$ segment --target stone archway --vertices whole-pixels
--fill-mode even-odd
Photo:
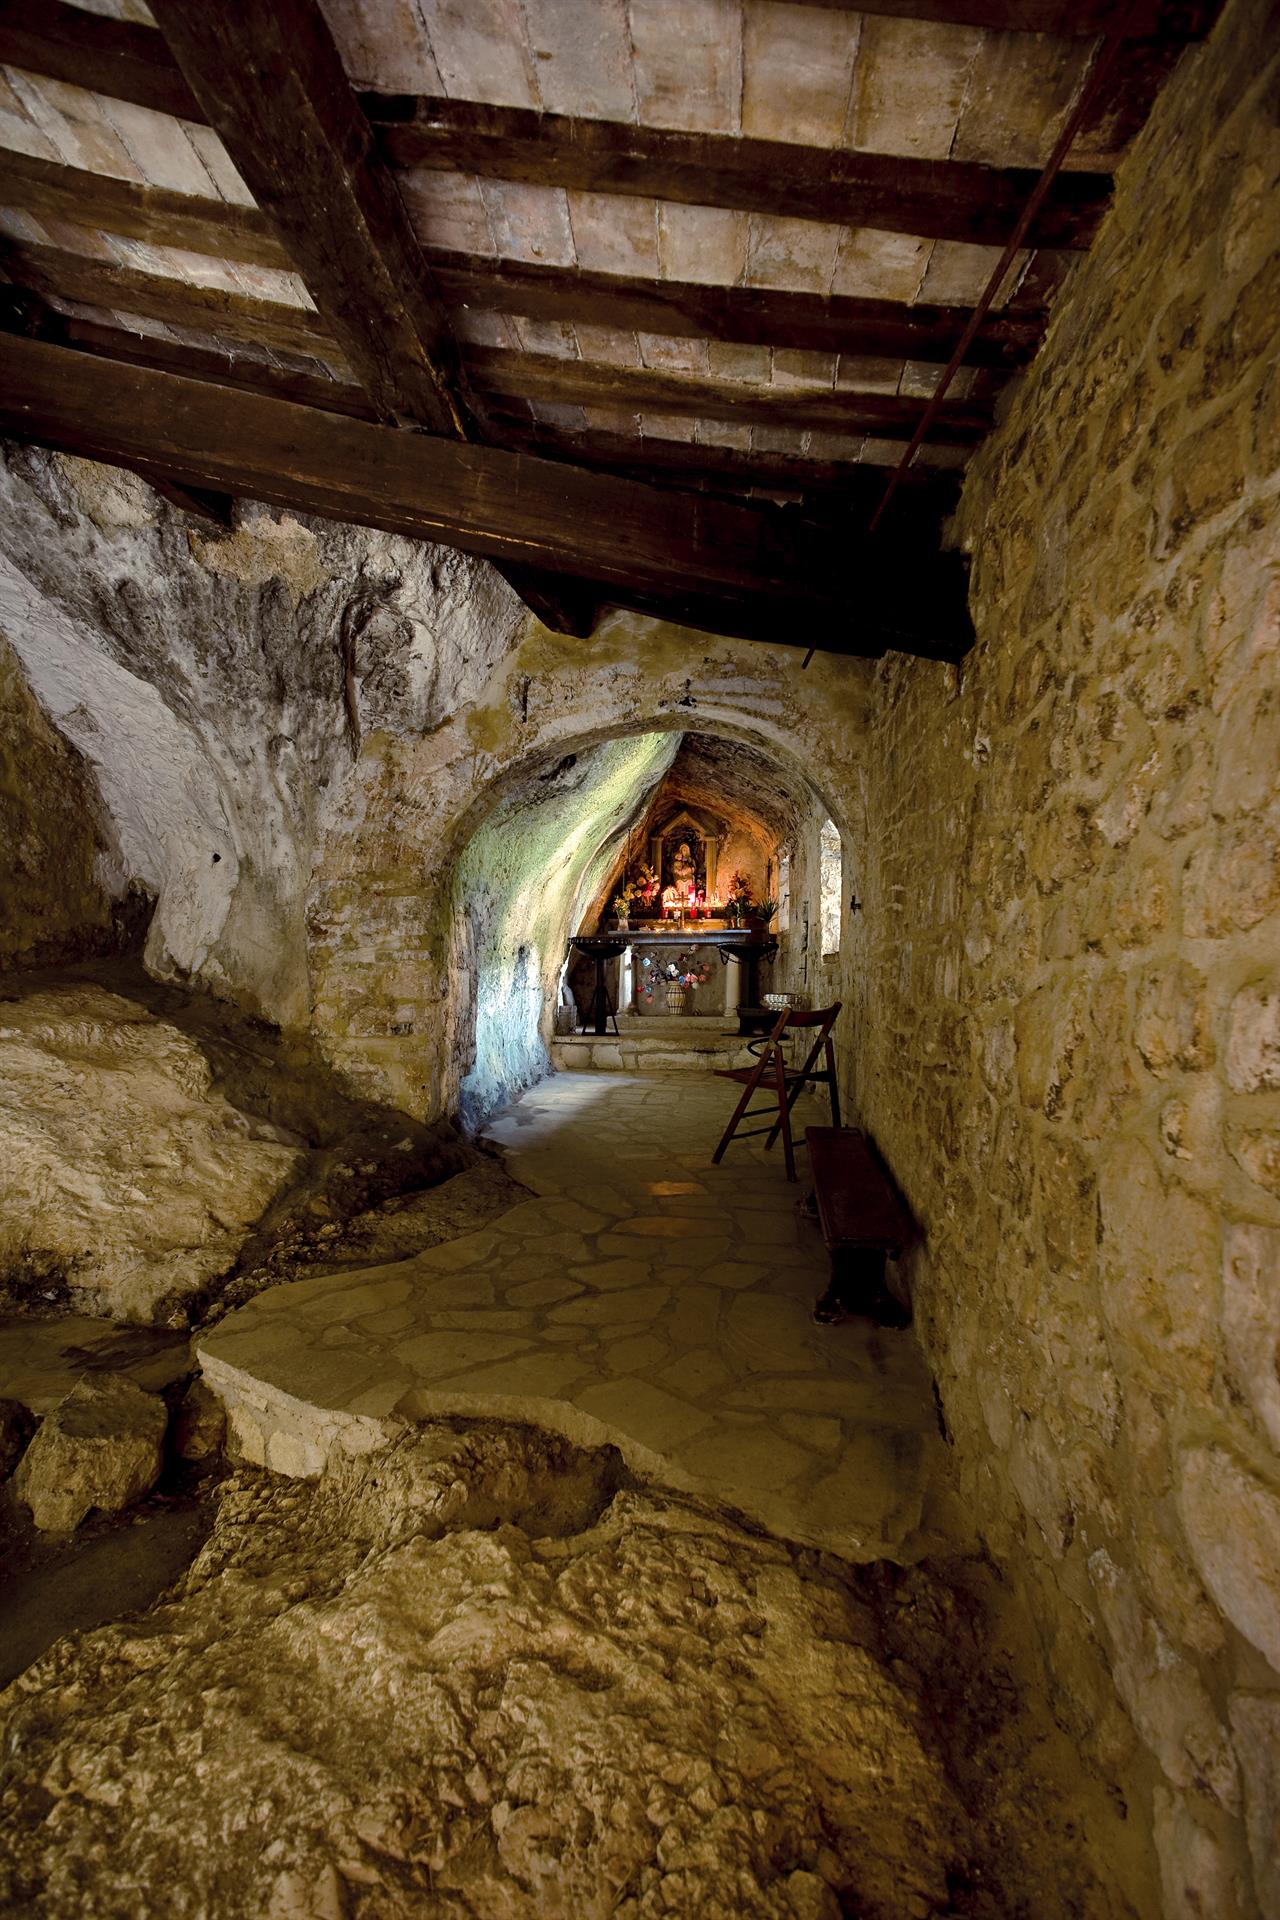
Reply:
[[[366,1091],[421,1116],[455,1109],[473,1048],[475,1009],[467,984],[465,941],[454,900],[455,876],[469,844],[490,817],[565,782],[588,781],[585,757],[617,742],[696,730],[760,747],[805,791],[815,791],[846,832],[860,815],[860,750],[872,671],[866,662],[820,655],[806,674],[792,651],[715,638],[619,613],[588,643],[562,641],[539,628],[527,630],[472,701],[430,734],[409,738],[380,734],[365,741],[345,806],[323,849],[309,903],[308,921],[314,1031],[326,1056]]]

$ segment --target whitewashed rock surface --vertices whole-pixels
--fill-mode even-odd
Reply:
[[[161,1318],[232,1264],[250,1228],[295,1168],[300,1155],[275,1141],[251,1137],[252,1122],[211,1089],[211,1069],[198,1047],[175,1027],[119,995],[87,984],[63,986],[0,1005],[0,1273],[15,1292],[53,1293],[82,1310],[143,1324]]]
[[[175,1599],[140,1619],[60,1642],[0,1698],[6,1736],[0,1812],[11,1846],[0,1866],[0,1912],[109,1919],[142,1914],[374,1919],[583,1920],[669,1915],[685,1920],[877,1920],[1031,1912],[1020,1892],[1037,1883],[1036,1916],[1124,1914],[1092,1874],[1027,1731],[1004,1723],[1007,1676],[998,1664],[981,1678],[972,1607],[925,1571],[858,1575],[642,1490],[617,1490],[617,1456],[581,1453],[529,1430],[478,1426],[466,1434],[431,1427],[373,1458],[337,1465],[317,1488],[244,1475],[226,1483],[218,1524]],[[986,1768],[981,1817],[966,1807],[966,1759]],[[942,1687],[962,1760],[954,1767],[937,1736]]]

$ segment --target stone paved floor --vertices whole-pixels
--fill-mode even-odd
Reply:
[[[786,1536],[857,1558],[916,1557],[954,1526],[928,1376],[912,1335],[854,1323],[834,1330],[815,1327],[809,1309],[826,1280],[826,1255],[816,1227],[796,1210],[806,1182],[786,1183],[780,1151],[735,1143],[718,1169],[709,1160],[735,1091],[720,1082],[615,1073],[559,1075],[527,1093],[489,1128],[515,1175],[536,1194],[489,1226],[389,1267],[317,1277],[269,1290],[197,1341],[205,1372],[226,1401],[242,1452],[285,1472],[316,1473],[333,1444],[363,1451],[401,1421],[446,1413],[531,1419],[585,1443],[615,1442],[634,1469],[689,1492],[709,1494]]]

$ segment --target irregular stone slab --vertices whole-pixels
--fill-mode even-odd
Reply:
[[[45,1419],[23,1457],[15,1477],[15,1490],[31,1511],[34,1524],[43,1531],[72,1531],[92,1509],[117,1512],[146,1494],[160,1474],[167,1415],[163,1402],[118,1375],[81,1381]]]
[[[29,994],[5,1007],[0,1027],[0,1273],[17,1292],[62,1286],[76,1306],[120,1321],[185,1324],[181,1303],[231,1267],[249,1231],[300,1162],[295,1149],[252,1135],[252,1123],[213,1090],[210,1063],[190,1038],[132,1001],[93,985],[78,984]]]

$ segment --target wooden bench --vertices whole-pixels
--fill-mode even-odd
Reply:
[[[851,1313],[872,1318],[882,1325],[902,1327],[910,1323],[910,1313],[885,1284],[885,1255],[900,1256],[915,1235],[912,1220],[868,1138],[859,1130],[836,1127],[808,1127],[806,1132],[818,1219],[832,1261],[829,1288],[814,1308],[814,1317],[822,1324],[834,1324]]]

